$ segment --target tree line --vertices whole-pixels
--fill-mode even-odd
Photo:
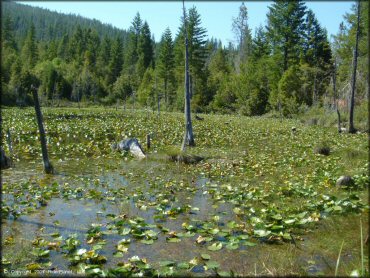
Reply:
[[[81,19],[71,15],[62,15],[42,9],[14,3],[2,3],[11,11],[4,16],[2,22],[2,104],[23,106],[33,104],[30,89],[31,83],[38,86],[40,96],[44,103],[54,105],[61,100],[77,102],[91,102],[109,105],[117,103],[136,103],[142,107],[157,109],[158,105],[169,111],[184,110],[185,29],[183,16],[177,34],[172,34],[169,28],[165,29],[158,43],[155,40],[148,23],[137,13],[127,31],[100,24],[95,20]],[[245,115],[260,115],[274,110],[284,116],[292,115],[313,105],[320,105],[333,97],[332,83],[333,73],[337,75],[340,97],[345,97],[350,81],[350,72],[352,63],[356,21],[356,6],[346,15],[337,35],[329,42],[327,32],[320,24],[312,10],[308,9],[303,1],[275,1],[269,7],[266,26],[259,26],[253,33],[248,24],[248,10],[243,2],[229,26],[235,34],[235,42],[224,46],[218,39],[208,38],[207,31],[202,25],[201,16],[194,6],[185,11],[187,27],[189,67],[189,84],[192,110],[198,112],[239,113]],[[368,2],[361,2],[361,14],[357,97],[364,98],[366,89],[366,67],[368,15]],[[55,22],[61,22],[64,17],[73,22],[61,31]],[[52,14],[60,16],[57,21]],[[20,14],[29,16],[20,18]]]

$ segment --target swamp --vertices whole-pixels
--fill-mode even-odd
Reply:
[[[4,270],[69,270],[72,274],[105,275],[183,276],[322,275],[348,275],[354,271],[360,274],[369,263],[360,239],[368,234],[367,134],[338,134],[336,129],[305,125],[297,120],[213,115],[202,115],[204,120],[194,122],[197,146],[187,152],[205,158],[196,165],[170,161],[168,157],[174,154],[182,139],[183,113],[164,113],[160,116],[144,111],[138,111],[95,108],[44,108],[44,121],[50,158],[55,170],[54,175],[44,174],[34,113],[33,109],[7,108],[2,111],[4,130],[11,130],[14,167],[2,171],[2,233]],[[126,152],[113,152],[110,147],[111,143],[127,137],[137,137],[148,156],[141,160]],[[349,188],[338,187],[335,181],[343,174],[352,176],[356,184]],[[330,155],[322,155],[315,152],[315,147],[324,141],[331,147]],[[151,149],[146,150],[144,144],[147,133],[152,135]],[[340,262],[336,271],[339,251]]]

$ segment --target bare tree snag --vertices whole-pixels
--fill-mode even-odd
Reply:
[[[335,107],[336,105],[336,110],[338,118],[338,133],[340,133],[342,132],[341,125],[341,116],[339,110],[338,100],[336,88],[336,61],[334,62],[333,77],[332,75],[333,83],[333,87],[334,103]]]
[[[37,90],[32,84],[31,88],[33,96],[34,102],[37,121],[40,135],[40,139],[42,152],[43,161],[44,165],[44,169],[47,174],[52,174],[54,171],[53,167],[49,160],[47,149],[47,146],[45,132],[44,128],[43,123],[42,115],[39,102]]]
[[[10,158],[6,156],[5,152],[1,144],[0,146],[0,163],[1,169],[6,169],[11,167],[12,166],[12,162]],[[2,141],[3,136],[2,129],[0,129],[0,136],[1,140],[0,141]],[[2,126],[2,117],[0,112],[0,126]]]
[[[356,80],[357,64],[358,48],[358,44],[360,28],[360,1],[358,1],[357,4],[357,22],[356,39],[354,51],[353,62],[352,83],[351,94],[350,107],[349,124],[349,128],[348,132],[350,133],[354,133],[357,131],[355,130],[353,121],[354,115],[355,90]]]
[[[12,155],[13,157],[13,151],[11,137],[10,129],[7,129],[7,142],[11,157]]]
[[[147,150],[149,150],[151,146],[151,141],[150,134],[147,134],[146,137]]]
[[[2,147],[1,145],[0,154],[0,163],[1,169],[6,169],[11,167],[11,160],[10,158],[6,156],[5,152]]]
[[[190,146],[195,146],[195,143],[193,133],[191,116],[190,103],[190,97],[189,84],[190,86],[189,77],[189,73],[188,52],[188,44],[187,23],[185,9],[184,0],[183,1],[183,11],[184,23],[185,51],[185,110],[185,132],[184,139],[182,145],[181,150],[184,151],[187,145]]]
[[[157,89],[157,73],[155,70],[155,90],[157,98],[157,108],[158,118],[160,115],[160,99],[161,97],[159,91]]]

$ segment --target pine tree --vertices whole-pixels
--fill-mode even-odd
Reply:
[[[72,61],[72,59],[76,61],[78,65],[82,65],[84,52],[86,49],[86,45],[84,33],[80,25],[78,25],[69,43],[69,51],[71,59]]]
[[[205,63],[208,55],[206,47],[206,29],[201,26],[201,21],[200,16],[195,7],[192,7],[186,16],[188,28],[187,30],[188,38],[189,71],[189,81],[191,98],[194,97],[193,104],[196,109],[200,110],[210,102],[212,98],[206,89],[206,79],[207,77],[205,69]],[[184,56],[184,50],[183,46],[184,42],[184,20],[182,17],[182,23],[175,41],[175,59],[177,67],[177,79],[179,86],[183,81],[183,76],[182,72],[184,64],[183,58]]]
[[[98,57],[100,45],[100,39],[98,34],[97,31],[90,28],[86,30],[85,36],[86,46],[86,50],[90,52],[91,58],[91,65],[95,68],[96,62]],[[91,70],[95,71],[95,69],[90,69]]]
[[[209,76],[207,80],[207,89],[215,93],[212,99],[211,107],[219,111],[225,112],[223,108],[224,106],[230,108],[229,106],[231,98],[230,97],[229,88],[227,82],[229,82],[229,75],[231,71],[231,67],[228,62],[227,57],[226,51],[222,47],[217,49],[215,53],[211,57],[210,61],[208,65]]]
[[[109,85],[113,84],[119,76],[120,76],[123,64],[123,47],[121,39],[117,37],[112,46],[111,57],[108,67],[108,71],[109,73],[107,77],[108,78],[107,83]]]
[[[261,25],[256,29],[254,38],[252,44],[252,55],[251,55],[255,61],[257,61],[263,57],[269,55],[270,53],[270,48],[266,33],[263,27]]]
[[[139,35],[138,45],[137,49],[138,57],[137,72],[140,79],[141,79],[145,72],[148,67],[152,64],[153,60],[153,45],[151,37],[150,29],[148,23],[145,21],[141,29],[141,31]]]
[[[31,23],[31,25],[28,31],[27,36],[22,49],[22,60],[25,67],[32,68],[34,67],[37,61],[38,57],[37,43],[36,40],[35,27],[33,23]]]
[[[63,59],[68,60],[68,46],[69,38],[68,34],[64,34],[62,38],[59,42],[57,50],[57,56]]]
[[[304,70],[306,76],[306,80],[305,84],[312,92],[306,95],[306,104],[310,105],[315,103],[321,95],[323,95],[330,79],[330,72],[332,69],[332,58],[330,46],[327,37],[327,31],[321,27],[312,10],[308,10],[307,12],[305,24],[305,31],[303,39],[302,57],[301,62],[306,64],[309,66],[302,65],[302,69]],[[313,97],[307,97],[309,95]]]
[[[308,10],[306,18],[303,49],[304,61],[311,66],[322,66],[331,62],[331,53],[329,43],[327,39],[327,34],[326,30],[321,27],[312,10]]]
[[[128,71],[130,74],[134,74],[136,64],[139,58],[138,49],[139,38],[141,33],[142,26],[143,24],[139,13],[138,12],[132,22],[131,26],[129,30],[128,44],[125,59],[125,67]]]
[[[252,40],[251,31],[248,25],[248,13],[247,8],[243,1],[239,9],[239,13],[237,18],[233,18],[232,29],[235,35],[237,40],[238,54],[236,58],[235,64],[237,72],[240,72],[240,68],[241,64],[246,62],[251,53],[252,49]]]
[[[111,46],[112,42],[110,38],[108,36],[104,36],[104,37],[101,44],[100,50],[98,55],[98,59],[100,63],[100,67],[101,66],[108,64],[110,60],[111,56]]]
[[[1,60],[1,64],[2,82],[7,83],[10,81],[11,69],[12,65],[16,59],[18,55],[18,51],[16,42],[14,36],[14,26],[12,18],[8,15],[6,15],[2,31],[2,41]]]
[[[189,56],[188,33],[188,27],[186,15],[185,5],[183,0],[183,12],[184,32],[185,54],[185,83],[184,81],[185,88],[184,93],[185,91],[185,103],[184,108],[185,124],[185,130],[184,137],[181,149],[181,151],[185,151],[186,146],[195,146],[192,124],[191,111],[190,85],[189,74],[190,71],[189,66]]]
[[[4,23],[2,29],[2,46],[5,50],[5,48],[9,48],[15,50],[17,50],[17,45],[14,36],[14,23],[12,19],[9,15],[6,15],[4,21]]]
[[[164,96],[166,105],[170,103],[170,99],[168,90],[169,84],[174,82],[174,69],[175,65],[174,60],[174,45],[172,39],[172,35],[170,29],[167,27],[162,35],[162,36],[159,48],[158,63],[158,72],[159,78],[162,78],[164,83]]]
[[[268,22],[267,29],[269,40],[271,41],[273,53],[277,58],[277,62],[280,64],[284,71],[288,69],[291,65],[295,65],[299,63],[299,59],[302,46],[302,40],[304,29],[304,19],[306,7],[302,1],[291,1],[277,0],[269,7],[269,11],[267,15]]]

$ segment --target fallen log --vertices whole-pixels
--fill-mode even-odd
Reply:
[[[141,158],[145,158],[146,156],[141,146],[136,138],[128,138],[117,143],[113,143],[111,146],[112,150],[119,151],[129,151],[136,157]]]
[[[172,154],[167,156],[170,161],[183,163],[186,164],[196,164],[201,161],[205,159],[204,158],[196,155],[184,154]]]

